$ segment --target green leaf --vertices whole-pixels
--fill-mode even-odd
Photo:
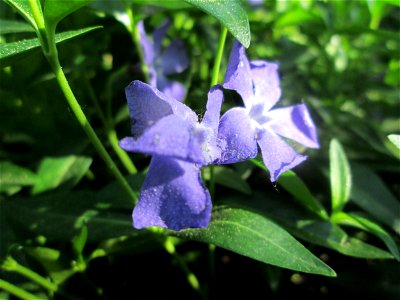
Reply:
[[[8,20],[0,19],[0,34],[20,33],[25,32],[35,32],[34,28],[28,24],[24,22],[21,22],[12,20]]]
[[[214,172],[215,182],[223,186],[236,190],[245,194],[251,194],[251,188],[245,180],[237,173],[233,170],[229,168],[220,166],[214,166]],[[210,173],[207,168],[203,174],[205,180],[210,180]]]
[[[214,209],[211,222],[207,229],[187,229],[174,233],[179,237],[214,244],[218,246],[265,263],[294,270],[328,276],[336,276],[335,272],[328,266],[316,257],[282,228],[264,216],[252,211],[237,207],[221,206]]]
[[[58,187],[62,184],[64,189],[69,189],[78,183],[88,170],[92,161],[92,158],[70,155],[56,158],[50,157],[43,159],[39,167],[38,174],[38,178],[32,190],[32,194],[38,194]]]
[[[22,186],[30,186],[35,184],[37,177],[35,173],[28,169],[21,167],[10,162],[0,162],[0,192],[9,195],[14,194],[21,190]]]
[[[244,47],[248,48],[250,44],[250,29],[247,14],[245,10],[242,5],[240,0],[219,1],[217,0],[184,0],[185,2],[190,4],[195,7],[202,10],[206,13],[213,16],[225,26],[231,33]]]
[[[340,143],[335,139],[333,139],[330,144],[330,149],[329,153],[330,159],[330,180],[331,184],[332,206],[332,211],[341,211],[349,199],[351,187],[351,178],[350,167],[348,162],[344,151]]]
[[[35,38],[33,39],[23,40],[15,42],[2,44],[0,46],[0,67],[4,67],[8,66],[17,61],[31,52],[32,50],[39,49],[40,45],[39,39]],[[56,34],[56,43],[62,42],[89,32],[93,30],[101,28],[101,26],[95,26]]]
[[[253,199],[246,199],[245,204],[250,208],[261,212],[285,228],[293,235],[308,242],[335,250],[342,254],[354,257],[374,259],[388,259],[393,258],[391,254],[374,246],[367,244],[355,238],[350,237],[338,226],[326,220],[322,220],[318,217],[290,203],[284,201],[284,199],[275,197],[271,195],[265,195],[255,191]],[[231,199],[236,202],[241,200]]]
[[[5,2],[17,10],[36,30],[37,28],[36,23],[33,16],[32,11],[29,4],[29,1],[19,0],[4,0]]]
[[[400,262],[400,256],[398,248],[396,244],[392,238],[381,226],[370,220],[366,218],[355,213],[336,212],[332,216],[332,221],[339,224],[347,225],[365,230],[373,234],[382,240],[396,259]]]
[[[308,188],[304,183],[293,171],[288,171],[284,173],[279,177],[278,184],[280,185],[287,191],[302,205],[311,211],[315,213],[324,219],[328,219],[328,215],[326,211],[320,202],[313,196]]]
[[[384,224],[388,225],[396,232],[400,235],[400,204],[378,176],[368,168],[359,164],[352,164],[353,182],[351,193],[351,200],[366,211],[372,216]]]
[[[400,148],[400,135],[396,134],[390,134],[389,136],[388,134],[388,138],[399,150]]]
[[[73,238],[72,242],[74,250],[77,255],[82,255],[82,253],[86,244],[88,236],[88,230],[86,225],[83,225],[79,234]]]
[[[55,28],[59,21],[60,21],[68,15],[75,11],[91,2],[91,0],[76,0],[70,1],[62,0],[64,1],[56,0],[46,0],[45,4],[44,13],[44,18],[47,26]]]

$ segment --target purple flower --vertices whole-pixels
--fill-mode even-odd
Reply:
[[[158,226],[176,230],[191,227],[206,227],[210,221],[211,209],[212,205],[209,193],[202,182],[199,168],[211,163],[220,157],[220,151],[217,145],[217,134],[220,110],[223,99],[222,87],[216,86],[211,89],[208,95],[207,111],[200,123],[196,114],[187,106],[152,87],[139,81],[134,81],[126,88],[126,92],[132,125],[132,131],[133,137],[127,137],[120,141],[120,147],[127,151],[144,153],[153,155],[148,172],[141,190],[138,203],[133,212],[133,226],[138,229],[150,226]]]
[[[316,129],[306,106],[302,104],[281,108],[271,109],[277,102],[281,95],[279,83],[278,65],[260,60],[248,62],[244,49],[240,43],[236,42],[232,49],[223,87],[237,91],[243,99],[244,107],[235,107],[229,110],[221,117],[218,134],[219,146],[221,150],[221,157],[215,162],[220,164],[240,162],[255,157],[258,152],[257,143],[261,151],[263,160],[270,172],[271,181],[275,182],[282,173],[293,168],[305,160],[306,156],[296,153],[281,137],[287,138],[311,148],[319,148],[316,132]]]
[[[148,38],[145,31],[143,21],[139,21],[137,25],[141,40],[141,44],[145,62],[148,68],[150,79],[150,85],[158,89],[167,95],[181,101],[184,99],[186,93],[186,89],[181,83],[167,79],[169,75],[177,74],[182,72],[189,66],[189,61],[183,46],[182,41],[178,40],[172,41],[167,48],[162,49],[162,42],[166,35],[167,30],[169,26],[169,22],[165,22],[162,26],[155,30],[153,34],[153,42]]]

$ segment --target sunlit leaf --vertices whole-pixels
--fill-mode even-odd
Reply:
[[[46,23],[46,26],[55,27],[59,21],[60,21],[68,15],[91,2],[91,0],[76,0],[70,1],[50,0],[46,0],[44,10],[44,18]]]
[[[214,244],[218,246],[263,262],[281,267],[308,273],[313,273],[328,276],[336,276],[335,272],[310,252],[282,228],[264,216],[256,212],[237,207],[221,206],[214,209],[211,222],[207,229],[186,229],[175,233],[179,237]]]
[[[219,1],[217,0],[184,0],[185,2],[190,4],[202,10],[206,13],[213,16],[225,26],[237,40],[247,48],[250,44],[250,30],[249,23],[246,11],[243,7],[240,0]]]
[[[330,144],[330,150],[329,154],[330,158],[330,172],[332,211],[338,211],[342,210],[344,206],[349,199],[351,188],[351,178],[350,167],[343,149],[339,142],[335,139],[333,139]]]
[[[17,10],[36,30],[37,28],[36,23],[33,16],[32,11],[29,4],[29,1],[13,0],[4,0],[5,2]]]
[[[31,52],[40,48],[40,41],[36,38],[25,40],[10,43],[0,44],[0,67],[4,67],[12,64]],[[93,30],[101,28],[101,26],[96,26],[60,33],[56,34],[56,43],[62,42],[89,32]]]

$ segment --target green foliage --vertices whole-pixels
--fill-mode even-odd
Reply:
[[[215,207],[213,212],[212,221],[207,229],[189,229],[183,230],[176,234],[177,236],[190,239],[213,244],[266,263],[303,272],[319,274],[327,276],[336,276],[335,272],[312,254],[289,234],[277,225],[257,212],[250,211],[242,208],[229,206]]]

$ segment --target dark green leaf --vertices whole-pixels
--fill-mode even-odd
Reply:
[[[233,170],[226,167],[219,166],[215,166],[214,168],[214,172],[215,182],[226,187],[236,190],[245,194],[251,194],[251,189],[247,182],[243,179],[242,179],[240,175]],[[210,173],[205,171],[204,174],[204,179],[206,180],[210,180]]]
[[[350,167],[348,162],[344,151],[340,143],[335,139],[333,139],[330,144],[330,150],[329,154],[330,158],[330,175],[332,203],[332,211],[341,211],[349,199],[350,195],[351,185],[351,178]]]
[[[389,226],[399,234],[400,234],[400,204],[378,176],[368,168],[358,164],[352,164],[353,183],[351,193],[351,200],[381,222]]]
[[[28,186],[36,183],[37,177],[35,173],[28,169],[14,164],[10,162],[6,162],[2,161],[4,162],[0,162],[0,176],[1,186],[6,185]]]
[[[36,194],[56,188],[62,185],[64,189],[69,189],[78,183],[88,170],[91,164],[92,158],[69,155],[70,156],[56,157],[57,158],[50,157],[43,159],[39,167],[38,174],[38,178],[32,190],[32,194]]]
[[[221,206],[214,209],[211,222],[207,229],[188,229],[177,232],[176,236],[184,238],[214,244],[218,246],[266,263],[289,269],[328,276],[336,276],[335,272],[310,252],[282,228],[267,218],[255,212],[236,207]]]
[[[60,21],[68,15],[91,2],[91,0],[72,0],[74,1],[68,0],[46,0],[45,4],[44,13],[44,18],[47,26],[55,28],[58,22]]]
[[[374,222],[356,213],[351,213],[337,212],[332,215],[332,219],[335,223],[352,226],[358,228],[365,230],[373,234],[382,240],[386,245],[395,258],[399,261],[400,259],[399,251],[394,241],[390,235],[380,226]]]
[[[10,65],[14,62],[19,60],[19,59],[33,50],[39,49],[40,43],[38,39],[34,38],[10,43],[0,44],[0,67],[4,67]],[[60,33],[56,34],[56,43],[62,42],[81,35],[89,32],[93,30],[101,28],[101,26],[96,26]]]
[[[240,0],[219,1],[213,0],[183,0],[186,2],[202,10],[208,14],[213,16],[225,26],[237,40],[247,48],[250,44],[250,29],[247,14],[245,10],[242,5]]]
[[[0,34],[18,33],[25,32],[35,32],[33,27],[26,23],[12,20],[8,20],[0,19]]]
[[[349,237],[340,227],[325,220],[322,220],[314,215],[287,202],[280,198],[274,197],[270,195],[267,196],[256,192],[253,199],[246,199],[245,204],[250,208],[261,212],[287,229],[292,234],[310,243],[333,249],[343,254],[355,257],[375,259],[384,259],[393,258],[391,254],[387,252],[363,242],[357,239]],[[231,200],[237,203],[240,200]]]
[[[280,185],[294,197],[298,202],[311,211],[315,213],[324,219],[328,219],[328,215],[326,211],[319,201],[313,196],[308,188],[304,183],[293,171],[288,171],[284,173],[279,177],[278,184]]]

